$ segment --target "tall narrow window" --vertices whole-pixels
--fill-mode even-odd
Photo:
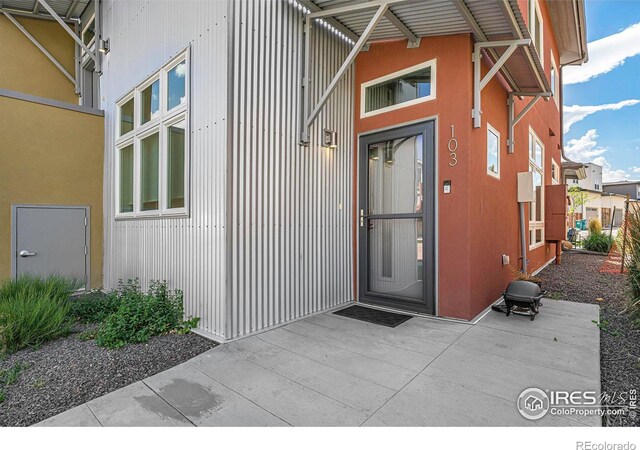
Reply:
[[[500,176],[500,135],[494,128],[487,124],[487,173],[497,178],[501,177]]]
[[[533,174],[535,199],[530,203],[529,216],[529,233],[530,241],[529,243],[530,249],[536,248],[544,244],[544,172],[543,159],[544,147],[542,142],[534,132],[530,129],[529,144],[530,148],[529,155],[530,170]]]
[[[132,98],[125,102],[120,108],[119,117],[120,115],[120,127],[119,132],[120,136],[124,135],[128,133],[133,130],[134,126],[134,99]]]
[[[143,211],[153,211],[159,209],[159,135],[156,133],[141,140],[141,209]]]
[[[185,78],[186,74],[186,62],[182,61],[167,73],[167,79],[168,88],[167,105],[167,111],[186,102],[186,82]]]
[[[134,194],[133,195],[134,179],[134,150],[133,144],[132,144],[120,149],[120,196],[119,213],[129,213],[133,212]]]
[[[141,125],[154,119],[158,116],[160,100],[160,84],[158,79],[141,92]]]
[[[184,190],[185,192],[185,123],[182,122],[168,127],[167,148],[167,154],[168,158],[167,165],[167,195],[168,193],[167,203],[169,209],[182,208],[185,206]]]

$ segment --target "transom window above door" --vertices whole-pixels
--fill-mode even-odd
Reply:
[[[188,216],[189,148],[189,53],[187,49],[171,60],[117,102],[115,163],[116,219],[175,216]]]
[[[361,87],[361,117],[367,117],[395,110],[401,108],[436,99],[436,63],[434,59],[425,62],[364,83]]]

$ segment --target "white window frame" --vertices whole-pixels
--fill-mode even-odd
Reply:
[[[361,84],[360,118],[365,118],[381,114],[422,103],[436,99],[436,59],[432,59],[422,63],[403,69],[381,77],[371,80]],[[385,82],[395,78],[399,78],[407,74],[430,67],[431,85],[431,90],[430,95],[423,97],[367,112],[366,112],[366,89],[371,86]]]
[[[486,150],[487,162],[486,164],[487,174],[499,180],[500,178],[500,165],[501,155],[500,157],[501,149],[501,137],[499,132],[493,127],[487,123],[487,137]],[[497,173],[493,172],[489,169],[489,137],[490,133],[494,134],[498,138],[497,155]]]
[[[542,67],[544,68],[544,24],[538,0],[531,0],[529,3],[529,29],[532,41],[538,53]],[[534,17],[537,17],[540,25],[540,30],[535,25]],[[540,39],[540,44],[538,49],[537,40],[538,36]]]
[[[551,171],[552,179],[552,184],[556,185],[560,183],[560,167],[557,163],[553,157],[551,160],[551,167],[552,173]],[[556,175],[556,177],[554,177],[554,172]]]
[[[116,102],[115,157],[114,179],[115,189],[115,220],[130,219],[176,217],[188,217],[190,201],[190,134],[190,109],[191,97],[190,92],[191,78],[190,48],[187,47],[163,66]],[[184,208],[168,208],[167,188],[168,152],[167,134],[169,127],[183,121],[185,125],[184,174]],[[141,211],[141,140],[155,133],[159,135],[158,209],[151,211]],[[129,213],[121,213],[120,196],[120,150],[133,143],[134,147],[134,211]],[[185,102],[167,111],[168,85],[167,80],[168,72],[182,62],[186,63],[185,86]],[[141,92],[158,79],[160,95],[158,117],[141,125]],[[121,106],[134,97],[134,129],[120,137]]]
[[[552,96],[557,107],[559,108],[559,91],[560,89],[559,74],[560,76],[554,56],[552,51],[550,55],[551,61],[551,69],[550,73],[555,75],[551,77],[550,81],[552,92]]]
[[[136,191],[138,171],[136,153],[137,155],[136,146],[136,142],[132,136],[116,144],[116,153],[115,160],[117,177],[116,178],[116,213],[118,217],[125,218],[134,218],[136,214],[135,210],[136,200]],[[132,212],[121,212],[121,207],[120,203],[121,195],[120,171],[121,167],[121,150],[131,145],[133,146],[133,193],[132,191],[133,199],[133,203],[134,207]]]
[[[132,91],[116,103],[116,140],[120,141],[125,140],[133,136],[135,132],[136,128],[136,117],[138,113],[136,110],[137,106],[137,103],[134,98],[133,122],[133,129],[123,135],[120,135],[121,127],[121,107],[134,97],[136,92]]]
[[[89,28],[92,22],[94,22],[94,29],[95,27],[95,13],[90,16],[90,17],[86,24],[82,29],[81,33],[80,38],[87,48],[92,49],[92,46],[95,44],[96,38],[95,32],[91,40],[87,43],[84,43],[84,37],[85,33]],[[86,53],[83,48],[83,54]]]
[[[541,191],[540,220],[535,221],[531,220],[531,213],[533,209],[533,202],[530,203],[529,208],[529,234],[530,238],[529,247],[529,251],[545,245],[545,187],[544,166],[545,148],[544,144],[535,131],[530,126],[529,131],[530,138],[529,159],[529,171],[537,172],[540,176],[541,182]],[[541,148],[541,162],[539,165],[535,159],[535,150],[532,158],[531,148],[533,145],[534,149],[537,142]],[[536,230],[541,230],[541,241],[537,243],[532,243],[531,235],[535,236]]]

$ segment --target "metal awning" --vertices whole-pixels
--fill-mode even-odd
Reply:
[[[325,103],[339,79],[354,61],[357,53],[371,43],[396,39],[407,39],[409,48],[419,46],[419,40],[423,37],[470,33],[476,40],[475,55],[485,55],[494,67],[491,71],[491,78],[499,72],[517,97],[531,96],[537,99],[550,95],[550,86],[518,5],[518,0],[367,0],[295,0],[308,10],[305,28],[306,41],[312,30],[310,23],[316,20],[323,20],[354,42],[354,49],[315,106],[309,104],[308,94],[310,90],[308,79],[303,80],[305,120],[303,126],[301,141],[307,143],[309,127]],[[474,127],[480,127],[481,106],[479,93],[489,80],[477,77],[474,83]],[[480,58],[474,56],[475,71],[479,73]]]
[[[6,11],[11,14],[29,16],[34,16],[47,19],[54,19],[46,9],[42,7],[41,3],[37,0],[0,0],[0,9]],[[69,20],[78,19],[91,0],[48,0],[47,4],[54,10],[56,14],[64,19]]]
[[[80,17],[92,0],[0,0],[0,14],[2,14],[57,67],[60,72],[75,86],[75,92],[79,95],[81,82],[80,69],[83,54],[94,61],[94,71],[101,73],[101,59],[98,45],[94,43],[91,48],[83,42],[81,34],[81,21]],[[56,21],[75,42],[74,74],[69,73],[63,66],[14,16],[21,16],[52,20]],[[95,16],[95,43],[101,39],[101,16],[99,12]],[[93,0],[100,6],[100,0]]]

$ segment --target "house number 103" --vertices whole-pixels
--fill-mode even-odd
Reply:
[[[458,161],[457,156],[458,142],[455,136],[455,132],[454,125],[451,125],[451,138],[448,142],[447,146],[451,160],[449,163],[449,166],[453,167],[457,165]]]

